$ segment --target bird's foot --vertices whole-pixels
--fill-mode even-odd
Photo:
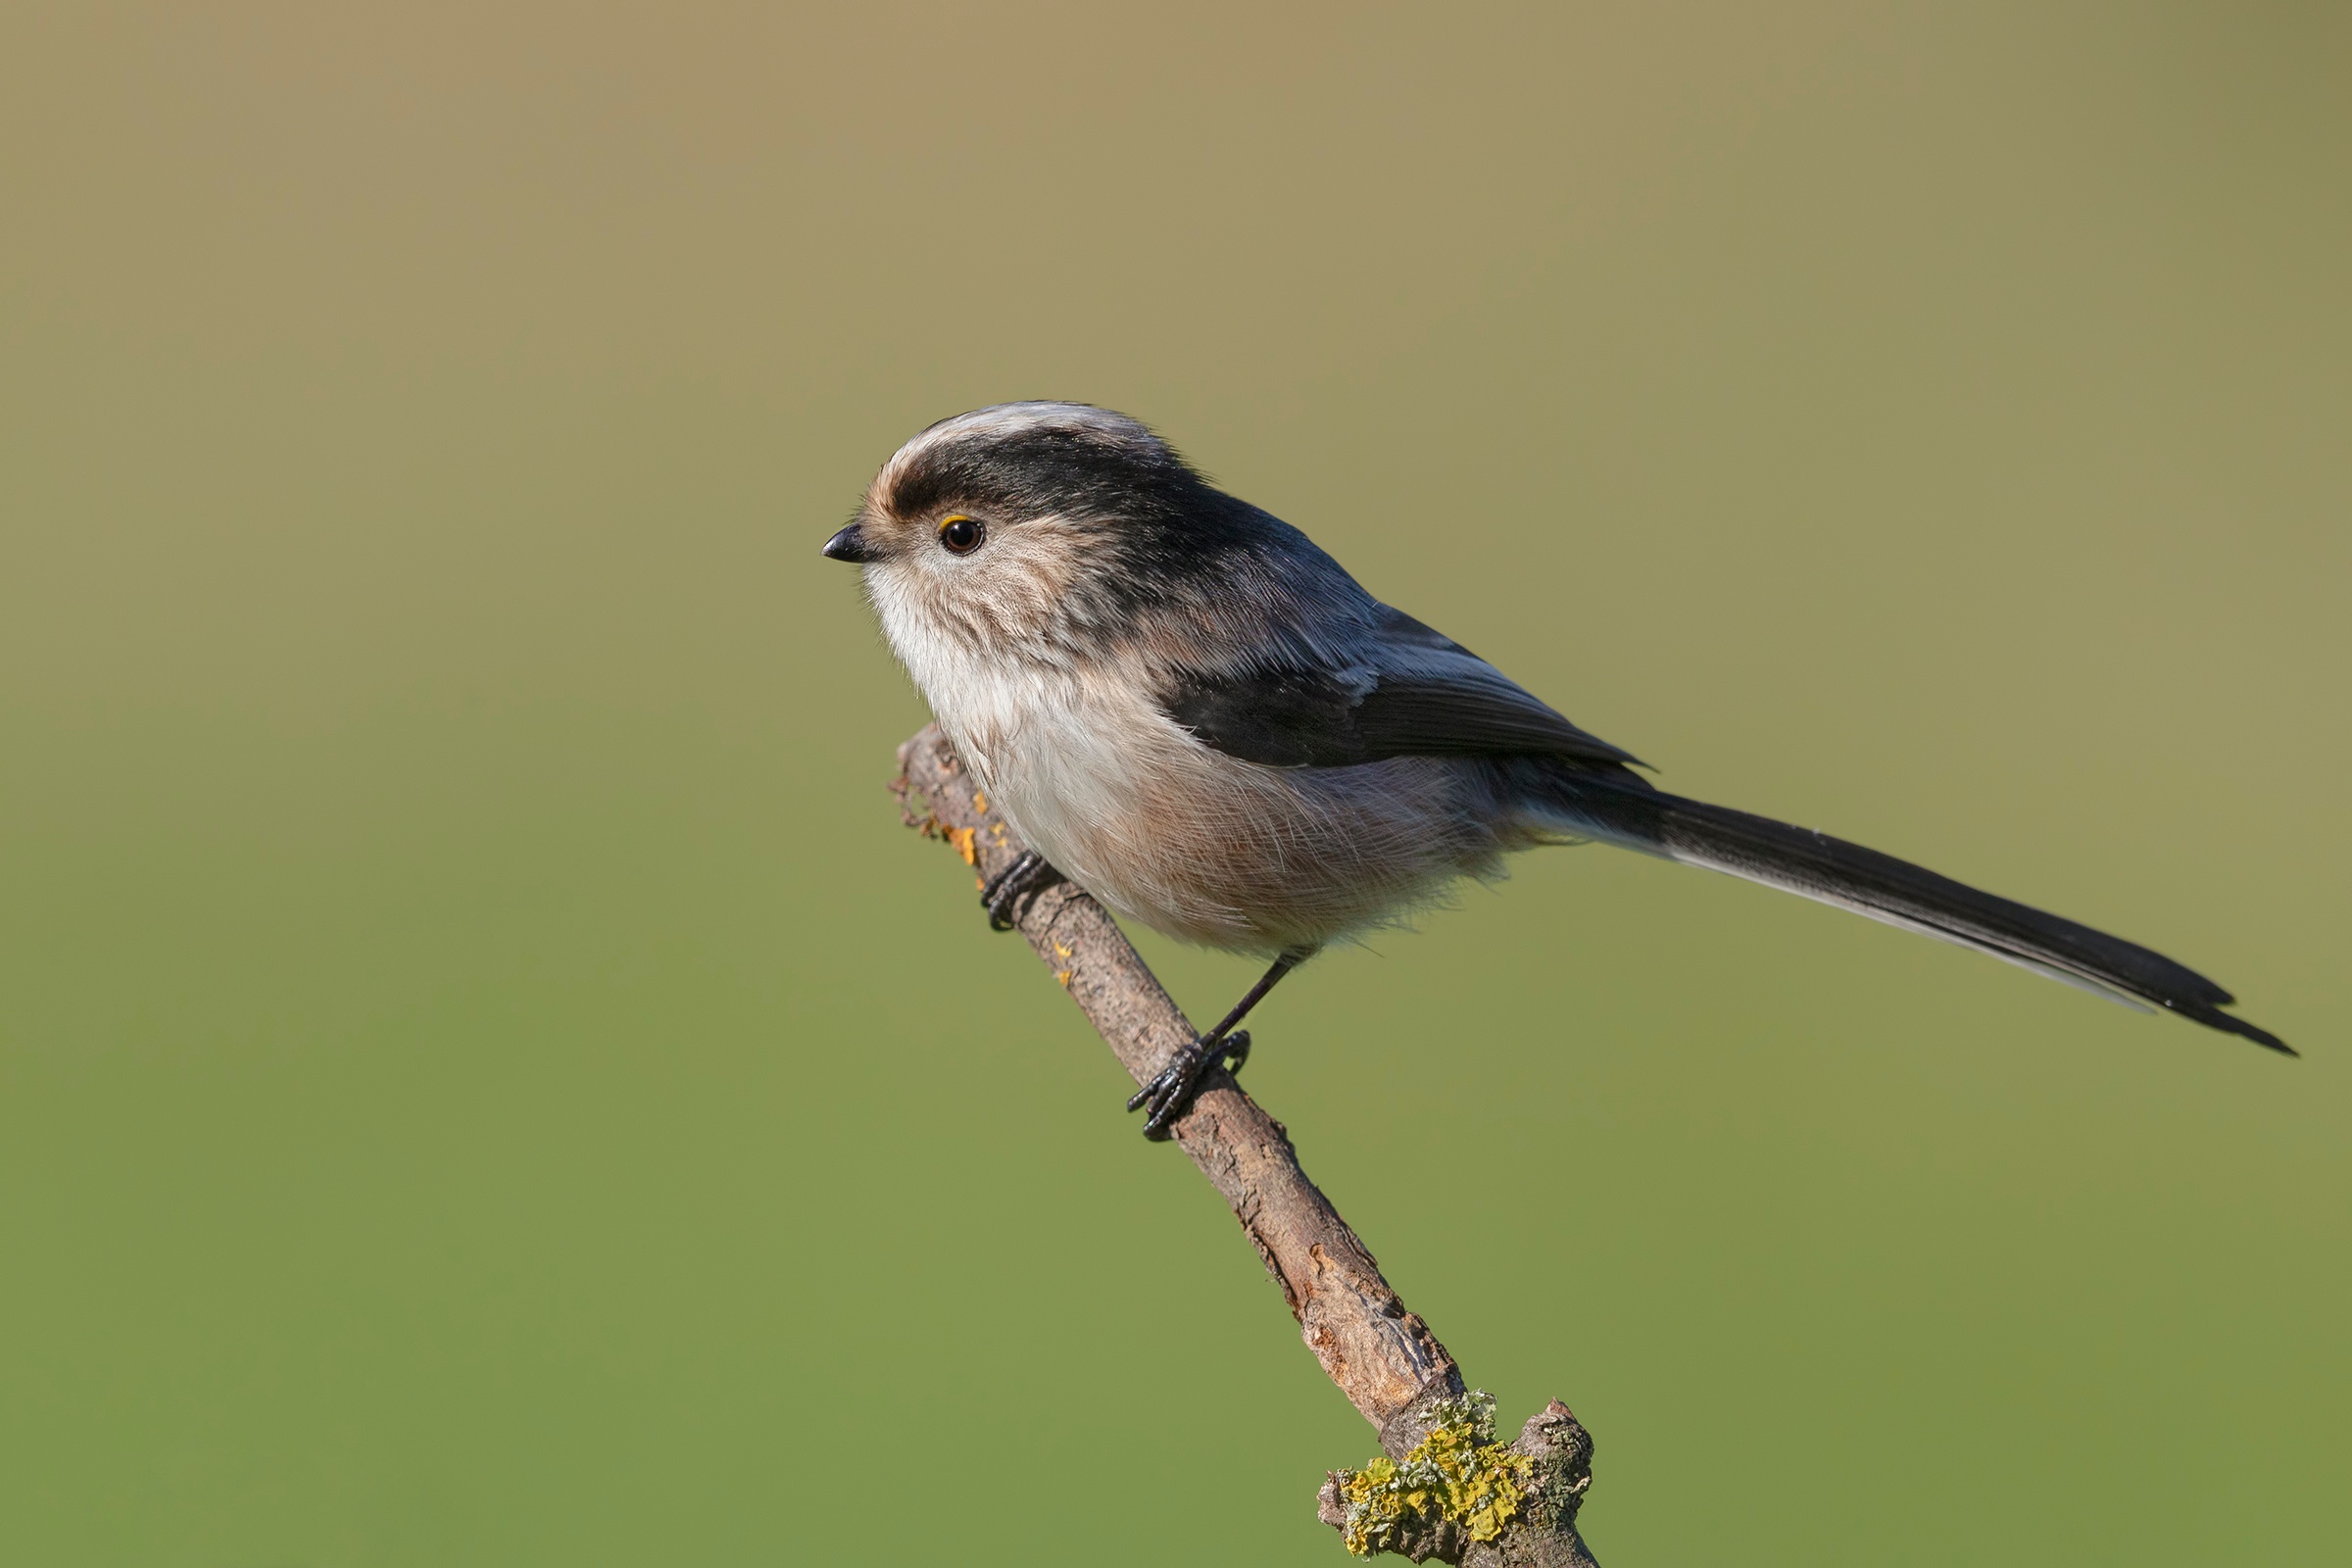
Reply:
[[[989,916],[990,928],[995,931],[1005,932],[1014,930],[1020,906],[1048,888],[1065,879],[1037,851],[1026,851],[987,883],[981,894],[981,902]]]
[[[1250,1054],[1250,1031],[1239,1030],[1221,1039],[1198,1038],[1175,1054],[1167,1065],[1127,1102],[1126,1110],[1150,1109],[1143,1133],[1152,1142],[1169,1139],[1173,1125],[1190,1107],[1206,1078],[1220,1066],[1237,1076]]]

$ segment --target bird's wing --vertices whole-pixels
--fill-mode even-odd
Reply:
[[[1631,755],[1583,731],[1482,660],[1408,616],[1384,607],[1377,634],[1345,665],[1299,657],[1237,671],[1178,670],[1161,696],[1169,716],[1211,748],[1246,760],[1276,766],[1345,766],[1398,757],[1492,754],[1549,755],[1602,766],[1636,762]]]

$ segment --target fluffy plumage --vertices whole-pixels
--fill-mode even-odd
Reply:
[[[1374,598],[1296,528],[1210,485],[1145,425],[1082,404],[1021,403],[977,411],[931,426],[892,457],[826,554],[858,562],[888,638],[965,761],[1030,845],[1112,908],[1188,942],[1264,955],[1308,953],[1431,903],[1459,877],[1491,875],[1506,854],[1565,838],[1592,838],[1765,882],[2286,1050],[2276,1037],[2223,1011],[2229,993],[2163,956],[1842,841],[1656,791],[1632,769],[1632,756],[1585,732],[1464,648]]]

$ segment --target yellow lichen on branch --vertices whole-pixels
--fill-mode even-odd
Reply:
[[[1518,1513],[1535,1484],[1533,1458],[1494,1440],[1494,1399],[1481,1390],[1436,1407],[1439,1424],[1399,1461],[1378,1456],[1360,1470],[1339,1473],[1339,1494],[1348,1511],[1343,1536],[1349,1552],[1365,1557],[1396,1546],[1406,1531],[1449,1521],[1472,1542],[1493,1542]]]

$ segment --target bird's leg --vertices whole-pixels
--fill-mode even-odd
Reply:
[[[981,895],[982,906],[987,909],[991,930],[1005,932],[1015,929],[1016,912],[1020,905],[1051,886],[1066,879],[1036,851],[1027,849],[1012,862],[988,882]]]
[[[1237,1030],[1238,1023],[1309,953],[1284,953],[1214,1028],[1177,1051],[1164,1068],[1126,1102],[1129,1111],[1150,1107],[1144,1135],[1154,1142],[1169,1139],[1174,1122],[1185,1113],[1201,1087],[1201,1080],[1222,1063],[1237,1075],[1250,1054],[1250,1036],[1247,1030]]]

